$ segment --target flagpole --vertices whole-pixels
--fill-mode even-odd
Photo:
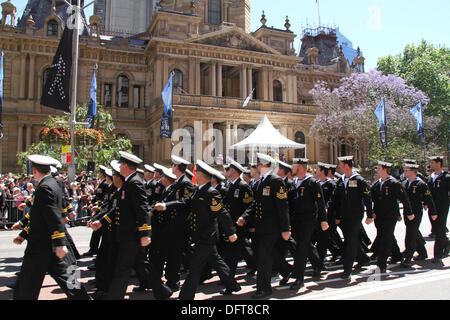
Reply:
[[[71,111],[70,130],[70,134],[71,152],[72,156],[71,158],[71,162],[68,166],[68,173],[69,181],[72,182],[75,180],[76,171],[75,162],[75,140],[76,118],[77,85],[78,69],[79,45],[79,28],[80,0],[76,0],[75,19],[75,27],[73,37],[73,48],[74,48],[72,69],[71,90]]]

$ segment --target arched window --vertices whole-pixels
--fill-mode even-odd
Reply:
[[[52,69],[49,68],[45,69],[43,73],[42,78],[43,83],[42,88],[44,88],[49,76],[51,70]]]
[[[117,91],[117,101],[116,106],[121,107],[125,108],[129,107],[129,80],[126,76],[122,75],[118,77],[117,82],[117,87],[116,85]]]
[[[57,36],[58,34],[58,22],[56,20],[52,19],[47,22],[47,36]]]
[[[295,141],[300,144],[305,144],[306,146],[306,139],[304,133],[300,131],[299,131],[295,133]],[[306,147],[303,149],[296,149],[295,153],[295,157],[298,158],[306,158]]]
[[[221,0],[209,0],[208,3],[208,20],[209,24],[214,25],[220,25],[221,21]]]
[[[282,85],[280,81],[276,80],[274,80],[273,83],[273,100],[276,101],[282,102],[283,101],[282,94]]]
[[[183,148],[187,150],[183,150],[183,158],[184,158],[192,163],[194,162],[195,152],[194,128],[190,126],[187,126],[183,129],[187,131],[186,132],[184,136],[183,134]],[[184,141],[184,139],[188,139],[188,141]]]
[[[183,74],[180,70],[176,69],[174,69],[173,72],[174,73],[173,78],[173,87],[174,91],[172,92],[180,94],[183,92]]]

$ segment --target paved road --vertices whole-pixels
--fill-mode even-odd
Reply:
[[[287,287],[278,287],[279,277],[273,277],[274,294],[270,298],[277,300],[368,300],[430,300],[450,300],[450,256],[443,260],[443,265],[432,264],[430,260],[420,262],[411,269],[403,269],[398,265],[390,265],[386,274],[380,275],[375,273],[376,265],[371,265],[358,273],[354,273],[350,282],[339,279],[342,269],[338,266],[329,265],[330,271],[322,274],[320,278],[313,278],[311,268],[307,269],[304,288],[295,293]],[[19,246],[13,245],[12,240],[19,231],[0,231],[0,300],[7,300],[12,298],[12,290],[5,286],[14,282],[15,272],[19,271],[25,245]],[[249,300],[255,289],[256,279],[245,275],[245,265],[240,265],[237,274],[237,279],[242,287],[242,291],[232,296],[222,296],[217,292],[221,288],[217,275],[198,288],[196,300]],[[46,276],[39,300],[54,300],[65,299],[65,296],[50,276]],[[88,249],[91,230],[85,227],[78,227],[68,229],[80,252],[85,253]],[[90,282],[94,277],[94,273],[86,268],[92,263],[92,258],[86,258],[79,261],[81,276],[81,282],[86,285],[89,292],[93,292],[93,286]],[[133,293],[132,289],[137,283],[136,278],[132,278],[127,291],[127,299],[136,300],[154,300],[152,292],[140,293]],[[404,222],[397,223],[395,234],[400,248],[404,250],[404,239],[405,229]],[[425,214],[420,231],[425,235],[429,235],[431,227]],[[365,226],[370,239],[374,240],[376,233],[375,225]],[[426,238],[428,255],[432,259],[433,239]],[[173,295],[171,299],[178,298],[178,292]],[[186,278],[184,273],[182,279]]]

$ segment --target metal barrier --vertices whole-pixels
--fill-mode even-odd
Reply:
[[[18,209],[18,205],[24,201],[17,202],[19,201],[12,199],[5,199],[4,204],[4,208],[0,208],[0,229],[3,229],[5,224],[9,228],[15,223],[22,219],[30,210],[27,206],[23,211]],[[75,214],[75,218],[71,220],[76,224],[83,224],[91,218],[91,213],[87,210],[82,209],[85,204],[81,199],[79,200],[73,200],[72,203],[73,210]]]
[[[8,227],[9,227],[24,217],[24,216],[29,210],[29,208],[26,208],[26,209],[22,211],[18,209],[18,205],[24,201],[19,201],[15,199],[5,199],[4,202],[4,208],[0,208],[1,223],[3,229],[5,222]]]

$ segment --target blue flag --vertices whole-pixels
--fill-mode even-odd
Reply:
[[[161,138],[171,138],[172,133],[173,119],[173,73],[172,73],[162,93],[162,99],[164,103],[164,109],[161,122],[160,135]]]
[[[90,123],[89,124],[88,128],[93,129],[95,125],[95,119],[97,111],[97,103],[96,92],[97,88],[96,75],[95,76],[96,71],[94,69],[93,77],[91,83],[90,97],[89,102],[88,109],[86,117],[86,122]]]
[[[423,111],[421,103],[420,101],[415,107],[410,110],[410,111],[413,115],[417,121],[417,126],[416,128],[419,138],[422,148],[424,148],[424,130]]]
[[[383,97],[380,104],[374,112],[378,120],[379,124],[380,139],[381,141],[382,147],[385,148],[387,147],[387,126],[385,110],[385,104],[384,99]]]
[[[4,73],[3,58],[4,54],[2,50],[1,54],[0,63],[0,140],[3,136],[2,129],[3,128],[2,121],[2,116],[3,98],[3,87]]]

